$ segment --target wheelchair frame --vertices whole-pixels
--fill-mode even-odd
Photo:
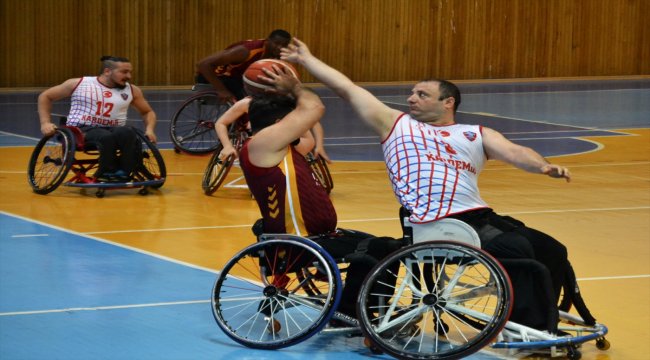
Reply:
[[[361,333],[365,336],[364,342],[374,354],[384,352],[399,359],[460,359],[489,346],[494,349],[505,349],[510,353],[519,352],[544,353],[553,357],[566,356],[570,359],[579,359],[581,354],[578,348],[584,342],[595,340],[597,349],[606,350],[610,345],[604,337],[609,329],[603,324],[586,324],[581,317],[560,311],[560,335],[537,330],[509,321],[512,298],[512,291],[508,275],[498,262],[484,250],[459,241],[439,240],[412,243],[412,239],[405,235],[405,241],[411,243],[386,257],[370,271],[361,289],[357,306],[358,321],[335,311],[336,303],[322,300],[340,297],[341,285],[338,266],[317,243],[299,236],[280,234],[262,234],[256,243],[246,248],[228,262],[219,275],[213,289],[211,300],[214,318],[227,335],[243,345],[256,348],[277,349],[298,343],[320,332]],[[282,315],[295,307],[323,313],[301,333],[284,327],[296,322]],[[272,262],[248,261],[249,267],[237,274],[233,271],[245,254],[265,254],[269,252],[283,255],[285,260]],[[322,254],[323,258],[302,269],[304,264],[278,248],[288,243],[303,250],[293,249],[294,256],[302,251]],[[243,325],[233,332],[233,320],[224,318],[223,306],[236,304],[229,309],[245,320],[248,328],[256,327],[255,336],[240,336]],[[268,299],[278,293],[286,294],[271,313],[261,314],[262,305],[273,301]],[[457,223],[449,230],[435,230],[453,237],[459,231]],[[348,325],[334,328],[326,325],[333,318]],[[229,288],[222,287],[227,280],[244,282]],[[260,277],[261,281],[250,281],[251,276]],[[286,277],[285,281],[275,281],[276,277]],[[444,220],[435,225],[444,226]],[[323,271],[323,265],[332,269]],[[294,314],[302,313],[294,308]]]
[[[61,185],[85,189],[90,188],[96,189],[95,195],[100,198],[104,196],[106,190],[130,188],[138,188],[141,195],[149,194],[149,189],[158,189],[164,184],[166,175],[166,168],[161,154],[152,142],[138,128],[133,128],[142,144],[142,163],[134,170],[133,181],[103,183],[98,181],[89,173],[96,170],[98,166],[98,150],[87,150],[84,143],[83,134],[78,128],[65,125],[65,117],[61,115],[61,124],[52,135],[43,137],[37,144],[32,153],[28,167],[28,182],[35,193],[45,195],[55,190]],[[67,174],[72,170],[73,176],[66,181]],[[85,154],[77,157],[76,154]]]

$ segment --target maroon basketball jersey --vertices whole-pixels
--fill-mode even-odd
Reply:
[[[336,229],[337,217],[334,207],[325,189],[321,186],[304,157],[291,146],[282,162],[272,168],[261,168],[249,163],[248,140],[240,151],[240,165],[244,173],[247,183],[257,202],[263,218],[265,233],[279,233],[296,234],[302,236],[332,233]]]
[[[265,39],[260,39],[256,40],[247,40],[236,43],[229,46],[225,49],[229,49],[236,46],[245,46],[249,51],[249,56],[243,63],[219,66],[215,69],[215,73],[219,76],[242,77],[246,69],[254,62],[261,59],[264,53],[264,49]]]

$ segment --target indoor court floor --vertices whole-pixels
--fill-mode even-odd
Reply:
[[[239,250],[255,241],[249,227],[259,217],[257,207],[241,180],[239,168],[232,169],[227,185],[208,198],[201,191],[201,178],[209,157],[178,154],[171,149],[168,124],[176,108],[192,93],[187,89],[145,89],[145,95],[158,115],[157,135],[169,176],[161,189],[143,197],[132,189],[110,191],[100,200],[93,192],[62,186],[47,195],[36,195],[28,185],[26,172],[31,151],[40,137],[36,101],[38,90],[2,91],[0,100],[0,359],[305,359],[388,359],[387,355],[372,355],[360,338],[321,333],[293,347],[275,351],[252,350],[235,343],[222,333],[212,317],[209,299],[217,271]],[[459,82],[463,96],[458,122],[478,123],[500,131],[513,141],[534,148],[552,161],[569,166],[574,177],[571,183],[527,173],[490,160],[480,179],[481,195],[499,213],[511,215],[565,243],[585,300],[596,320],[609,326],[610,351],[599,351],[591,342],[582,346],[583,359],[650,360],[650,77],[503,82]],[[322,122],[326,133],[326,149],[334,162],[330,167],[335,185],[331,196],[338,211],[339,226],[399,238],[398,206],[388,182],[377,136],[364,126],[347,105],[324,88],[316,87],[328,110]],[[404,110],[411,85],[370,85],[383,102]],[[535,359],[539,357],[486,349],[469,359]],[[53,112],[66,113],[68,102],[57,103]],[[142,124],[136,113],[130,113],[130,124]]]

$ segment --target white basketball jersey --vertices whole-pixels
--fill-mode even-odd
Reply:
[[[73,92],[71,99],[71,106],[67,121],[67,125],[74,126],[87,126],[100,127],[123,126],[126,124],[127,114],[128,108],[133,98],[131,86],[127,83],[126,87],[122,89],[116,88],[110,88],[103,85],[98,81],[97,77],[83,77]]]
[[[434,126],[414,120],[407,114],[402,114],[397,120],[390,134],[382,143],[383,153],[389,176],[396,196],[402,205],[411,212],[410,221],[414,223],[430,222],[450,215],[488,206],[480,197],[477,183],[479,174],[483,169],[486,159],[482,143],[481,126],[457,124],[445,126]]]

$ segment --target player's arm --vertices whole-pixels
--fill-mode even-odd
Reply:
[[[81,80],[81,78],[72,78],[56,86],[49,88],[41,93],[38,98],[38,111],[41,131],[43,135],[50,135],[54,133],[57,127],[51,120],[51,111],[53,102],[67,97],[71,96],[76,86]]]
[[[251,52],[245,46],[235,46],[235,47],[212,54],[200,60],[196,65],[197,71],[206,79],[207,79],[219,95],[220,99],[224,101],[235,101],[235,97],[223,84],[215,73],[215,69],[220,66],[226,66],[232,64],[237,64],[245,62]]]
[[[326,64],[311,54],[307,46],[295,37],[289,47],[281,49],[281,59],[301,64],[306,70],[316,78],[330,88],[338,95],[350,103],[355,111],[360,115],[362,119],[372,127],[383,139],[389,134],[393,126],[395,120],[402,112],[392,109],[383,103],[368,91],[353,83],[350,79],[340,72]]]
[[[324,131],[320,121],[313,126],[311,130],[313,134],[315,141],[315,147],[313,151],[315,156],[323,158],[327,163],[332,163],[328,155],[325,150],[324,143]]]
[[[505,138],[502,134],[489,128],[483,127],[482,130],[483,142],[483,146],[489,159],[493,159],[503,161],[528,172],[547,175],[554,178],[565,178],[568,183],[571,178],[570,171],[565,167],[550,163],[534,150],[514,143]]]
[[[230,139],[229,130],[230,125],[232,124],[243,115],[248,112],[248,110],[251,99],[249,96],[243,99],[238,101],[225,112],[215,123],[215,130],[220,141],[223,146],[223,148],[219,156],[222,160],[231,155],[238,156],[237,151],[234,147]]]
[[[145,125],[145,135],[151,142],[156,143],[157,139],[154,131],[157,120],[156,114],[151,107],[144,97],[142,90],[138,87],[134,85],[131,85],[133,96],[133,100],[131,104],[140,114],[142,118]]]

